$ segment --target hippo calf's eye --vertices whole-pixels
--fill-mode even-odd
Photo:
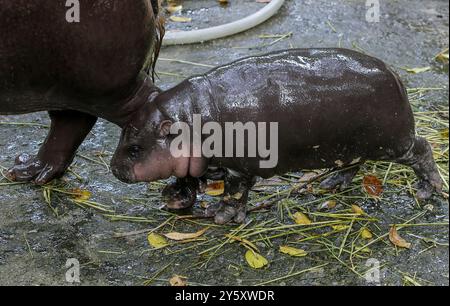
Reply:
[[[136,145],[133,145],[129,147],[128,150],[129,155],[133,158],[138,158],[142,149],[140,146]]]

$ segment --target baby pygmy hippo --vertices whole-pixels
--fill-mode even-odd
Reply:
[[[398,76],[380,60],[354,51],[343,49],[296,49],[245,58],[184,81],[173,88],[151,97],[146,105],[124,130],[112,163],[113,172],[121,180],[130,183],[163,179],[173,176],[179,178],[175,184],[168,186],[164,192],[168,199],[168,208],[180,209],[194,204],[199,181],[209,178],[225,180],[225,198],[213,210],[216,222],[222,224],[231,221],[242,222],[245,218],[248,193],[257,176],[265,178],[301,169],[343,168],[320,184],[323,189],[346,188],[357,172],[360,164],[367,160],[396,162],[412,167],[419,180],[417,198],[423,200],[430,198],[434,191],[442,191],[442,182],[435,163],[430,146],[425,139],[415,136],[414,118],[405,89]],[[183,134],[188,141],[180,141]]]

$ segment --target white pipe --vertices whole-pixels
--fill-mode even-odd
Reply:
[[[188,31],[168,31],[163,40],[163,45],[167,45],[190,44],[208,41],[233,35],[250,29],[264,22],[276,14],[283,4],[284,4],[285,0],[273,0],[259,11],[249,16],[237,21],[222,25],[204,29]]]

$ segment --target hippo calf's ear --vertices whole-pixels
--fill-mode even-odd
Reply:
[[[170,134],[170,130],[172,125],[172,121],[168,120],[165,120],[161,122],[159,126],[159,135],[162,137],[166,137]]]

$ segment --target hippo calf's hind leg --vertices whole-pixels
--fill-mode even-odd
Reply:
[[[47,137],[36,156],[30,156],[26,154],[22,154],[16,158],[15,166],[10,169],[7,174],[13,181],[29,181],[34,180],[36,184],[44,184],[58,177],[62,176],[73,160],[76,151],[79,146],[93,127],[97,119],[96,117],[86,114],[74,111],[51,111],[49,113],[51,120],[51,126]]]
[[[441,192],[443,187],[443,182],[437,168],[437,166],[433,157],[431,146],[424,138],[416,137],[412,146],[404,156],[394,161],[412,167],[419,180],[418,185],[418,190],[416,196],[419,200],[426,200],[430,198],[435,191]]]

